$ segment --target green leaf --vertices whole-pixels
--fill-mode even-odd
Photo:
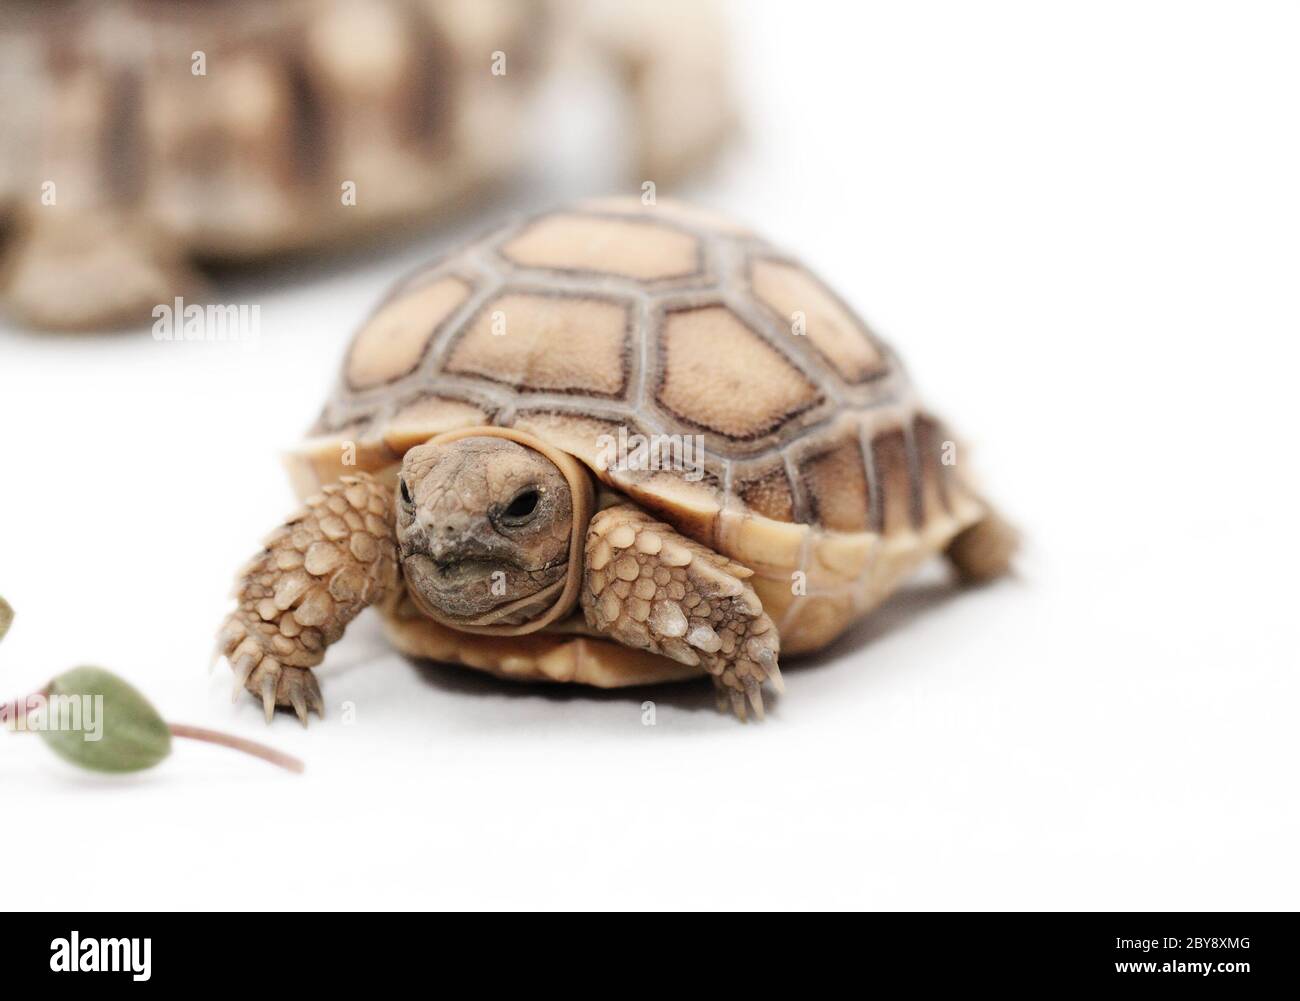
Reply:
[[[40,734],[50,748],[71,763],[92,770],[107,772],[129,772],[151,768],[169,755],[171,747],[171,733],[166,723],[149,702],[131,685],[110,672],[95,667],[79,667],[58,676],[50,683],[47,694],[48,702]],[[74,725],[79,714],[80,727]]]
[[[9,629],[14,617],[14,613],[12,607],[0,596],[0,640],[2,640]]]

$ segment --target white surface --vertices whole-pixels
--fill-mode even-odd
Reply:
[[[226,672],[202,673],[234,569],[292,504],[275,455],[314,417],[352,327],[389,282],[453,233],[350,268],[309,269],[226,290],[225,301],[262,304],[261,347],[155,344],[146,333],[67,340],[0,330],[0,424],[5,430],[0,586],[20,615],[0,654],[0,692],[17,695],[76,662],[104,664],[133,678],[171,718],[265,739],[309,761],[300,780],[227,752],[189,744],[154,772],[119,782],[84,776],[53,760],[36,739],[0,734],[6,906],[66,908],[456,907],[1293,908],[1297,905],[1295,570],[1295,372],[1300,321],[1299,13],[1293,4],[799,3],[745,5],[739,28],[751,137],[714,176],[682,194],[742,215],[808,258],[900,348],[923,392],[973,441],[984,478],[1031,540],[1020,580],[971,594],[922,585],[824,656],[786,668],[789,689],[765,725],[744,727],[714,712],[707,687],[657,689],[658,726],[642,727],[638,695],[514,688],[456,668],[419,668],[385,650],[376,621],[361,619],[321,671],[331,716],[306,732],[284,715],[268,730],[251,700],[229,705]],[[525,205],[560,187],[551,180],[515,195]],[[356,703],[356,724],[342,725],[342,702]]]

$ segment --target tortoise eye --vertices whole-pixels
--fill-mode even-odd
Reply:
[[[407,484],[404,479],[400,479],[399,482],[400,495],[403,503],[409,506],[413,504],[413,500]]]
[[[528,488],[515,496],[500,515],[501,523],[508,526],[516,526],[525,523],[535,512],[540,498],[539,491],[535,488]]]

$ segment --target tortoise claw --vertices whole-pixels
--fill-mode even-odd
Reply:
[[[778,663],[776,655],[771,649],[764,649],[760,654],[759,661],[773,687],[778,694],[785,694],[785,684]]]
[[[730,712],[743,722],[748,722],[751,715],[757,721],[766,720],[766,707],[763,695],[763,682],[772,678],[770,674],[765,680],[760,672],[750,671],[746,675],[738,677],[731,671],[713,678],[718,709],[725,713]]]
[[[294,689],[290,695],[292,706],[300,722],[305,729],[308,725],[308,715],[305,695],[301,689]]]
[[[253,658],[246,656],[241,658],[233,665],[234,681],[231,700],[233,704],[245,690],[248,680],[253,671],[256,663]]]
[[[314,674],[309,672],[306,688],[306,696],[308,709],[316,712],[319,718],[324,719],[325,705],[318,681]]]
[[[310,669],[286,665],[269,656],[242,655],[237,650],[234,665],[236,677],[236,695],[244,688],[260,699],[267,724],[272,723],[277,707],[292,708],[298,719],[304,726],[308,725],[310,712],[314,711],[324,719],[324,703],[318,680]]]
[[[275,679],[269,672],[263,679],[261,685],[261,694],[266,724],[270,724],[273,720],[276,706],[275,691]]]
[[[287,699],[304,728],[308,725],[309,707],[314,709],[323,716],[323,703],[318,682],[311,670],[287,668],[282,671],[280,684],[281,696],[279,701],[283,704]]]

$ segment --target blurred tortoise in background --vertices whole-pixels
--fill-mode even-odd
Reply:
[[[275,705],[323,709],[313,669],[363,607],[380,608],[395,646],[410,655],[472,666],[505,678],[614,687],[710,676],[725,707],[761,715],[763,683],[781,684],[777,657],[822,648],[885,598],[926,558],[943,552],[966,581],[983,581],[1007,571],[1016,536],[974,489],[946,428],[919,403],[897,358],[840,299],[796,261],[742,227],[682,206],[609,198],[513,223],[402,281],[355,335],[333,398],[288,465],[305,508],[272,534],[236,584],[237,609],[224,625],[218,647],[271,718]]]
[[[11,0],[0,9],[0,229],[7,253],[0,265],[0,298],[20,320],[41,327],[80,329],[147,322],[154,305],[204,291],[196,266],[264,259],[288,251],[342,244],[387,227],[429,219],[510,172],[532,153],[525,131],[533,98],[549,64],[603,61],[628,91],[636,169],[660,184],[713,150],[730,123],[722,28],[713,4],[679,0],[647,6],[577,0],[530,3],[501,0]]]

